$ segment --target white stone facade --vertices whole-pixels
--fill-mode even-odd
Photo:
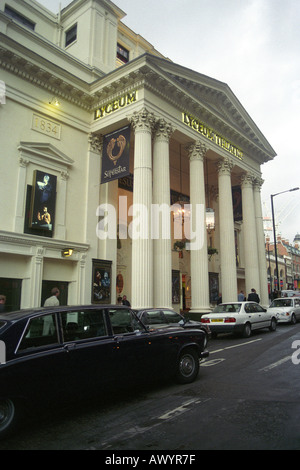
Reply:
[[[61,282],[66,286],[65,301],[69,304],[90,303],[93,284],[93,261],[99,260],[111,262],[111,302],[115,303],[118,295],[126,294],[133,307],[161,306],[191,309],[192,313],[202,313],[210,308],[218,289],[225,301],[236,300],[238,290],[249,291],[253,286],[259,294],[263,305],[268,305],[267,280],[260,195],[262,164],[275,157],[275,152],[227,85],[176,64],[165,58],[150,44],[121,23],[125,13],[109,0],[75,0],[55,16],[34,0],[0,0],[0,77],[5,93],[0,102],[1,177],[0,194],[0,288],[13,289],[13,281],[18,279],[20,288],[19,298],[10,298],[9,305],[23,308],[42,305],[43,283]],[[98,239],[96,229],[99,218],[97,211],[99,204],[111,204],[118,213],[120,196],[126,196],[128,205],[141,203],[151,211],[152,204],[170,204],[171,191],[189,196],[191,205],[213,206],[216,217],[216,229],[209,234],[203,225],[203,247],[198,249],[179,253],[173,249],[175,239],[151,239],[151,220],[147,239]],[[34,170],[49,172],[57,177],[55,225],[51,238],[25,230],[28,205],[28,188],[32,185]],[[102,145],[103,136],[131,124],[130,167],[134,182],[133,188],[118,187],[118,180],[100,185]],[[243,220],[234,221],[232,187],[241,187]],[[121,65],[117,57],[118,46],[128,54],[128,63]],[[207,245],[216,247],[218,253],[210,258],[207,253]],[[72,256],[64,258],[61,253],[66,247],[74,249]],[[172,215],[162,223],[172,232]],[[118,275],[122,281],[117,292],[115,282]],[[22,18],[30,20],[29,25],[21,22]],[[131,216],[126,216],[127,224],[132,221]],[[72,42],[66,46],[66,37]]]

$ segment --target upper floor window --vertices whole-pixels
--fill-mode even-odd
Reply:
[[[117,66],[119,66],[127,63],[128,61],[129,63],[129,51],[122,46],[118,43],[117,46]]]
[[[65,47],[69,46],[72,43],[77,39],[77,24],[76,24],[67,31],[65,35]]]
[[[5,9],[4,12],[9,16],[18,22],[34,31],[35,28],[35,23],[25,17],[21,14],[14,10],[10,7],[7,5],[5,5]]]

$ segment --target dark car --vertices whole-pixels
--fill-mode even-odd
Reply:
[[[150,329],[155,328],[160,328],[177,326],[190,329],[192,328],[199,329],[204,331],[206,335],[206,346],[211,337],[211,332],[209,326],[197,321],[193,321],[183,316],[175,311],[171,309],[165,308],[150,308],[144,309],[135,310],[138,316],[142,321],[144,325],[147,325]]]
[[[196,379],[199,369],[199,359],[209,356],[205,346],[205,335],[203,331],[176,327],[172,330],[163,329],[152,331],[146,328],[131,309],[123,306],[101,306],[87,306],[44,308],[14,312],[0,315],[0,342],[2,346],[0,358],[0,437],[6,435],[14,426],[17,421],[19,410],[25,404],[42,402],[45,407],[52,400],[59,401],[64,397],[83,397],[86,401],[93,392],[100,395],[108,384],[119,381],[124,384],[140,382],[146,373],[147,378],[169,374],[182,383],[190,383]]]

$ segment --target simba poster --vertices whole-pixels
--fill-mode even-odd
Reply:
[[[105,136],[104,135],[103,144],[102,167],[101,180],[101,184],[129,175],[129,161],[130,139],[130,125],[119,130]]]

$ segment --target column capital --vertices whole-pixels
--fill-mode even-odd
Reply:
[[[133,113],[133,115],[129,117],[129,119],[134,130],[137,131],[137,130],[144,131],[152,132],[153,129],[155,125],[156,120],[154,114],[150,112],[145,108],[141,110]]]
[[[255,190],[260,191],[261,191],[261,188],[264,183],[264,180],[260,177],[254,177],[254,182],[253,180],[254,188]]]
[[[205,154],[207,153],[208,149],[205,144],[200,141],[196,141],[196,142],[190,144],[186,146],[186,148],[189,154],[189,157],[190,161],[196,160],[200,160],[203,161],[204,159]]]
[[[248,172],[241,175],[241,183],[242,187],[246,188],[247,187],[253,187],[254,181],[255,181],[255,177],[254,177],[253,173]]]
[[[171,123],[168,123],[165,119],[161,118],[156,122],[154,130],[155,130],[155,138],[160,140],[169,141],[170,138],[174,131],[174,128]]]
[[[101,153],[102,152],[103,144],[103,137],[104,136],[91,133],[88,136],[88,141],[90,148],[90,150]]]
[[[216,167],[219,174],[225,174],[230,175],[232,170],[234,166],[234,164],[232,160],[228,158],[224,158],[226,159],[219,160],[216,164]]]

